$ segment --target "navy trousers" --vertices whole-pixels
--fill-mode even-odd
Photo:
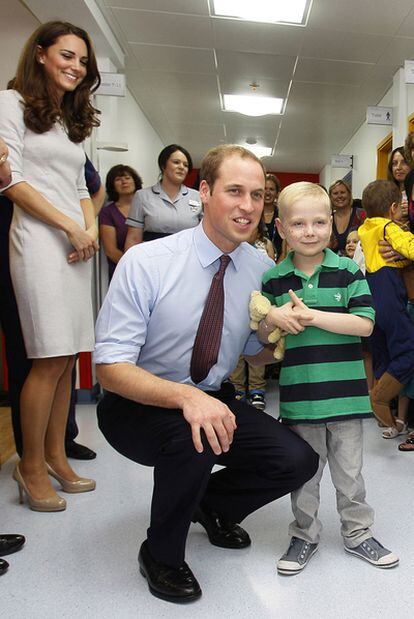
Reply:
[[[229,452],[216,456],[205,439],[203,453],[197,453],[192,442],[190,427],[180,411],[139,404],[108,392],[98,405],[98,425],[108,441],[119,453],[140,464],[154,467],[154,485],[151,509],[151,521],[147,533],[149,549],[155,559],[176,568],[184,561],[186,539],[192,516],[200,503],[218,513],[228,520],[238,523],[255,510],[301,486],[317,472],[318,456],[307,443],[273,418],[243,402],[234,399],[234,389],[226,390],[213,394],[227,404],[236,417],[237,429]],[[215,463],[226,467],[216,472],[210,473]]]

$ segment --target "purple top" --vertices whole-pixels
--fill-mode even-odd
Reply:
[[[117,248],[123,252],[128,228],[126,224],[126,218],[118,208],[114,202],[113,202],[102,208],[99,214],[99,225],[105,225],[114,227],[116,231],[116,240]],[[117,264],[113,262],[108,258],[108,266],[109,280],[111,279]]]

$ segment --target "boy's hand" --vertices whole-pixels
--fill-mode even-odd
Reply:
[[[298,311],[294,312],[294,306],[293,302],[290,301],[279,307],[272,306],[265,320],[269,326],[274,328],[279,327],[284,333],[296,335],[304,330],[304,325],[303,327],[300,321],[300,316]]]
[[[288,292],[293,304],[293,311],[302,326],[309,326],[313,322],[315,317],[313,310],[309,309],[303,301],[296,295],[294,291],[290,289]]]

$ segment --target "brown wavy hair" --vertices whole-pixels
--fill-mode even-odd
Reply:
[[[26,43],[19,60],[16,76],[9,82],[8,87],[14,89],[20,93],[24,101],[24,121],[26,126],[35,133],[44,133],[50,130],[58,119],[62,120],[68,133],[68,137],[72,142],[79,143],[91,134],[93,127],[99,126],[100,122],[97,116],[101,112],[92,106],[90,99],[91,95],[100,85],[100,76],[92,43],[86,31],[67,22],[57,21],[53,21],[42,24],[31,36]],[[56,43],[59,38],[66,35],[75,35],[84,41],[88,50],[87,71],[86,76],[74,91],[65,93],[61,102],[57,102],[53,86],[38,59],[38,47],[46,49]]]

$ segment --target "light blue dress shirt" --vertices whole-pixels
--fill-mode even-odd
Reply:
[[[185,230],[174,235],[132,247],[122,258],[118,265],[97,320],[94,362],[109,364],[121,362],[136,364],[159,377],[180,383],[193,384],[190,375],[190,362],[194,341],[213,275],[217,272],[222,251],[210,241],[200,223],[196,228]],[[262,275],[275,264],[245,241],[230,254],[231,259],[224,277],[225,302],[223,332],[218,360],[199,387],[204,390],[217,390],[235,367],[241,352],[252,356],[263,348],[249,326],[248,306],[251,290],[261,289]]]

